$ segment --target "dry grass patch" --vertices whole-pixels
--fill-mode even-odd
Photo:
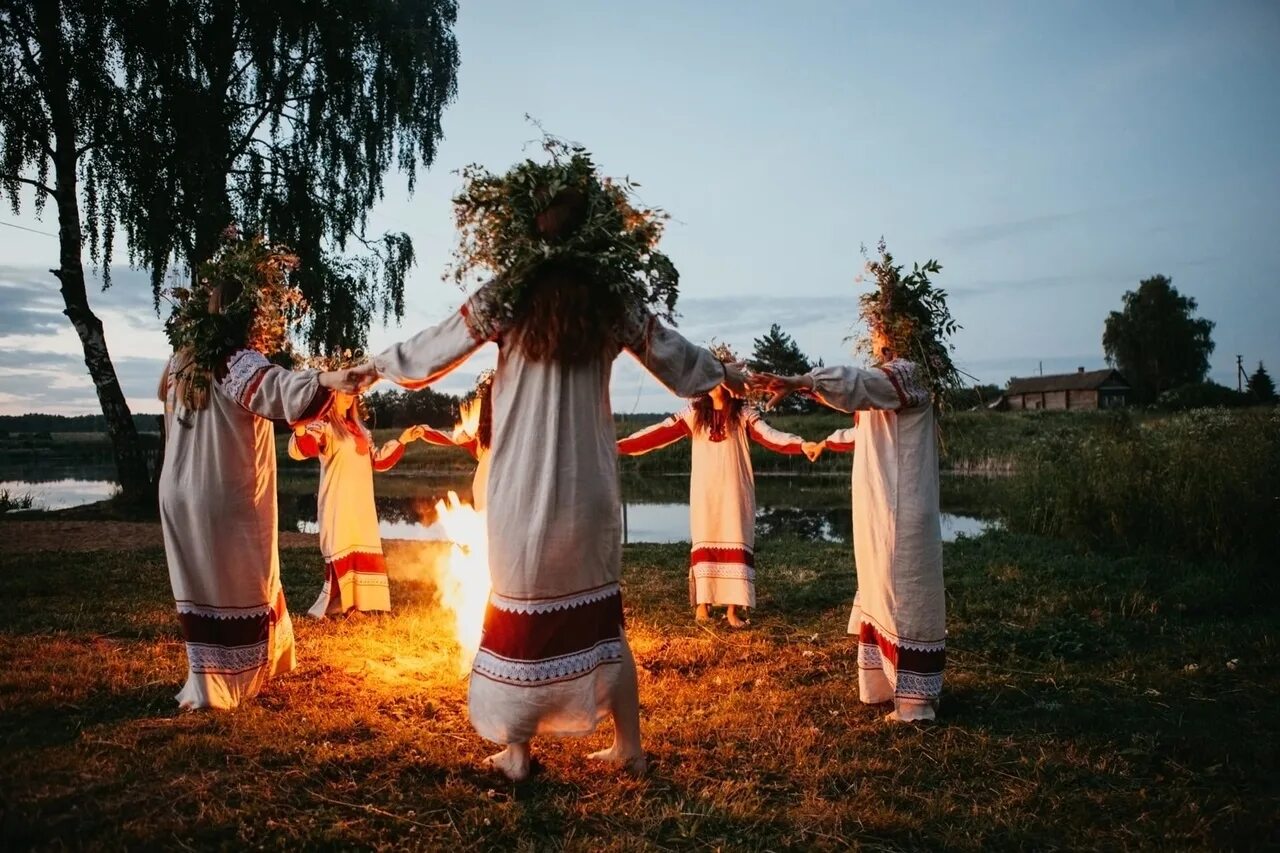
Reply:
[[[628,629],[639,662],[645,736],[654,771],[642,781],[597,772],[582,756],[607,744],[609,734],[539,745],[544,771],[515,787],[475,768],[489,749],[470,729],[450,628],[428,584],[394,581],[395,614],[318,622],[297,618],[301,667],[237,713],[178,714],[172,701],[185,668],[160,550],[0,556],[0,776],[5,847],[419,847],[452,849],[909,849],[1250,847],[1272,843],[1277,802],[1277,621],[1266,583],[1245,571],[1144,560],[1079,557],[1043,540],[997,534],[947,547],[952,647],[942,725],[891,728],[880,721],[884,710],[855,703],[856,661],[844,629],[853,581],[844,547],[767,541],[759,551],[759,606],[747,633],[696,626],[686,605],[685,548],[633,545],[624,551]],[[318,554],[290,549],[284,556],[286,590],[296,612],[309,604],[320,582]]]

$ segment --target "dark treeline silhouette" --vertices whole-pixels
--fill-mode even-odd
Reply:
[[[99,414],[68,416],[52,414],[30,413],[21,415],[10,415],[0,416],[0,432],[24,432],[103,433],[107,431],[106,416]],[[131,417],[138,432],[158,433],[160,429],[159,414],[134,413]]]

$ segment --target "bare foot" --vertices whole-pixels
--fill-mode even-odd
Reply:
[[[908,705],[897,707],[883,718],[886,722],[895,723],[933,722],[937,719],[935,710],[930,703]]]
[[[727,608],[726,619],[731,628],[738,629],[746,628],[750,624],[749,620],[741,619],[735,606],[731,606]]]
[[[704,604],[698,604],[695,611],[695,620],[699,622],[705,622],[711,620],[708,611],[708,605]]]
[[[619,768],[631,776],[639,778],[645,775],[648,769],[647,758],[643,753],[629,757],[620,756],[618,746],[615,744],[609,748],[588,754],[587,759],[604,762]]]
[[[530,753],[527,744],[511,744],[504,750],[488,757],[481,763],[484,767],[499,771],[510,780],[514,782],[524,781],[529,777],[531,768]]]

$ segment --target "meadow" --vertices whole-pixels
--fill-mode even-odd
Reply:
[[[998,532],[946,546],[950,639],[942,723],[898,728],[880,721],[885,709],[855,703],[855,649],[843,632],[854,583],[845,547],[772,539],[760,543],[759,607],[748,633],[692,624],[685,602],[685,546],[630,546],[623,557],[628,626],[638,661],[650,776],[638,780],[599,771],[581,756],[606,744],[608,734],[538,745],[544,769],[529,782],[514,786],[477,768],[488,747],[469,729],[452,640],[430,585],[405,576],[418,557],[403,544],[390,548],[395,613],[319,623],[297,619],[301,669],[272,683],[259,699],[235,713],[179,713],[172,700],[185,669],[160,549],[114,550],[102,541],[60,544],[63,550],[0,555],[6,606],[0,613],[0,844],[15,848],[420,847],[431,849],[1078,849],[1245,849],[1277,843],[1279,722],[1272,708],[1280,683],[1274,577],[1228,565],[1181,563],[1162,558],[1086,556],[1049,539]],[[308,547],[283,551],[285,585],[295,610],[312,596],[321,579],[317,554]]]
[[[953,471],[1002,471],[999,477],[945,476],[943,489],[952,510],[1002,518],[1005,528],[945,545],[949,628],[947,680],[939,725],[895,728],[880,720],[886,709],[856,703],[856,650],[844,632],[855,580],[848,547],[763,534],[758,541],[758,606],[749,632],[692,624],[686,602],[686,545],[631,545],[623,550],[628,630],[638,659],[650,776],[637,780],[598,771],[582,755],[607,744],[607,734],[539,745],[543,771],[515,786],[477,767],[490,748],[471,731],[448,618],[417,571],[431,544],[387,543],[396,611],[389,616],[296,622],[302,666],[235,713],[179,713],[172,701],[186,666],[154,523],[133,523],[130,538],[112,534],[113,505],[1,517],[0,591],[0,847],[16,848],[419,847],[430,849],[1252,849],[1280,844],[1280,722],[1271,708],[1280,692],[1280,613],[1273,547],[1280,482],[1280,420],[1274,410],[1164,414],[963,412],[945,422],[945,465]],[[848,499],[849,455],[831,455],[816,464],[755,450],[762,505],[823,506]],[[472,465],[463,452],[414,444],[395,473],[379,477],[379,494],[407,500],[467,477]],[[621,463],[625,481],[664,501],[686,481],[688,445]],[[293,534],[282,539],[283,579],[295,613],[310,601],[322,577],[313,539]],[[92,459],[93,436],[55,437],[11,454],[33,460]],[[315,490],[315,467],[281,461],[282,506]],[[843,415],[772,418],[774,425],[813,438],[849,423]],[[74,535],[33,536],[32,526],[76,519]],[[643,424],[619,422],[620,435]]]

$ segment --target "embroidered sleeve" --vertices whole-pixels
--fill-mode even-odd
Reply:
[[[623,455],[641,455],[672,444],[692,434],[683,412],[671,416],[663,421],[640,430],[618,441],[618,452]]]
[[[407,340],[389,347],[373,359],[380,376],[412,390],[423,388],[451,372],[484,344],[496,340],[503,330],[485,308],[487,286],[479,291],[457,311],[441,323],[423,330]]]
[[[270,363],[262,354],[252,350],[240,350],[229,358],[225,374],[218,380],[217,385],[225,395],[250,413],[268,419],[285,421],[292,425],[309,422],[323,415],[332,403],[333,393],[319,385],[319,372],[314,370],[292,371]]]
[[[826,450],[834,452],[852,452],[855,448],[855,441],[856,429],[853,427],[833,431],[825,440],[824,444]]]
[[[373,469],[378,472],[382,472],[392,469],[402,458],[406,448],[397,438],[388,441],[374,451],[371,460]]]
[[[929,404],[929,393],[918,383],[915,365],[909,362],[898,360],[880,367],[868,369],[847,366],[819,367],[808,374],[814,381],[814,395],[827,406],[846,412],[874,409],[895,411]]]
[[[799,436],[777,430],[764,421],[755,410],[748,410],[744,414],[748,435],[757,443],[775,452],[786,455],[795,455],[803,452],[804,439]]]
[[[631,317],[624,327],[621,340],[627,350],[660,382],[679,397],[692,398],[709,391],[724,381],[726,369],[717,358],[704,348],[694,345],[678,333],[666,327],[655,317],[646,311]]]

